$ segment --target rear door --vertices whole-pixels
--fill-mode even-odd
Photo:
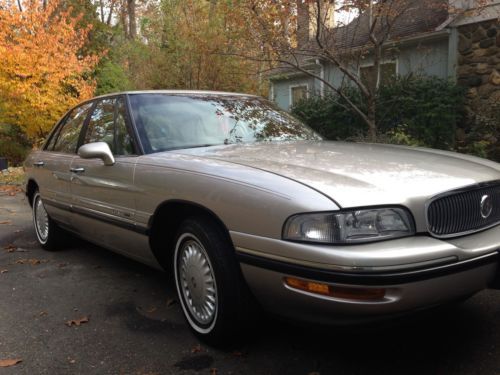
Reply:
[[[83,127],[92,107],[92,103],[84,103],[71,111],[60,124],[43,150],[36,154],[36,158],[33,162],[37,182],[39,186],[41,195],[49,215],[55,220],[63,223],[67,225],[71,225],[71,218],[70,211],[72,202],[70,184],[71,172],[70,170],[72,161],[76,156],[76,150]]]

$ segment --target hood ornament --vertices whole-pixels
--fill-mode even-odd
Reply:
[[[481,217],[485,219],[489,217],[492,211],[493,207],[493,203],[491,197],[486,194],[481,197],[480,205],[480,209]]]

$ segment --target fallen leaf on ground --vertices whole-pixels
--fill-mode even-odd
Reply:
[[[8,367],[13,366],[23,361],[21,360],[23,359],[3,359],[5,360],[0,360],[0,367]]]
[[[82,324],[89,322],[89,318],[85,316],[83,317],[78,319],[70,320],[65,323],[68,327],[70,327],[74,325],[76,326],[80,326]]]
[[[9,244],[3,247],[3,248],[6,252],[10,253],[15,252],[17,248],[16,246],[12,244]]]
[[[67,263],[59,263],[58,266],[60,268],[66,267],[67,265]]]
[[[10,225],[11,223],[11,221],[9,220],[3,220],[5,221],[0,221],[0,225],[6,224],[4,225]]]
[[[33,259],[19,259],[14,263],[19,264],[25,264],[38,265],[41,263],[45,263],[49,261],[47,260],[42,260],[31,258]]]
[[[210,375],[217,375],[218,372],[217,368],[211,368],[210,371]]]
[[[243,353],[239,351],[233,351],[232,354],[233,356],[238,357],[242,357],[243,355]]]
[[[156,307],[152,307],[146,310],[147,313],[152,313],[156,311],[157,309]]]
[[[1,271],[0,269],[0,274],[3,274],[8,272],[8,270],[6,269],[2,269]]]
[[[49,314],[45,311],[41,311],[39,314],[39,316],[45,316]]]
[[[0,185],[0,191],[5,192],[13,193],[22,192],[22,188],[18,187],[20,186],[12,185]]]
[[[177,303],[177,300],[175,299],[167,299],[166,305],[168,306],[166,307],[169,307]]]
[[[202,352],[205,350],[200,346],[202,345],[197,345],[191,349],[191,353],[195,353]]]

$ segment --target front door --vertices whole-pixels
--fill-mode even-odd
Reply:
[[[125,100],[122,96],[99,99],[90,117],[83,143],[106,142],[115,156],[115,164],[111,166],[106,166],[101,159],[84,159],[78,156],[74,159],[71,167],[73,171],[71,179],[71,186],[73,198],[73,210],[76,214],[74,219],[77,224],[78,230],[82,236],[99,244],[140,260],[144,256],[148,256],[147,238],[142,228],[137,228],[135,222],[135,197],[137,193],[134,183],[134,171],[137,157],[136,152],[136,146],[131,135],[126,108]],[[137,241],[142,242],[139,246]]]

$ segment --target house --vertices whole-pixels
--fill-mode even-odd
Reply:
[[[404,12],[394,21],[383,45],[383,53],[381,57],[380,83],[396,75],[417,74],[455,80],[471,89],[469,95],[488,100],[492,97],[500,103],[500,0],[478,0],[406,0]],[[313,95],[324,95],[328,90],[321,78],[336,87],[350,83],[348,77],[336,66],[326,60],[302,53],[300,64],[304,71],[311,72],[316,78],[295,68],[282,65],[270,74],[270,98],[282,108],[287,110],[295,103],[303,98]],[[335,27],[332,20],[334,12],[328,9],[334,2],[323,0],[325,18],[322,27],[331,27],[331,34],[335,35],[334,49],[346,51],[345,55],[350,57],[349,68],[368,86],[373,86],[378,77],[373,67],[373,53],[359,53],[355,59],[349,52],[369,48],[370,43],[369,39],[370,11],[365,11],[345,26]],[[302,0],[298,0],[297,9],[297,50],[309,50],[316,42],[317,19],[313,3]],[[399,0],[378,0],[393,3],[397,4]]]

